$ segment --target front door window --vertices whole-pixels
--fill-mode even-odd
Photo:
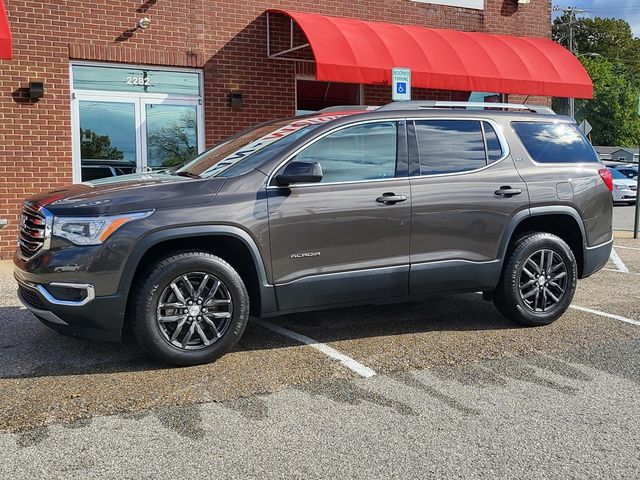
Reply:
[[[73,65],[73,133],[74,181],[78,182],[113,176],[157,170],[173,167],[189,161],[204,149],[203,116],[200,94],[201,75],[198,71],[181,72],[128,67],[116,67],[81,65]]]

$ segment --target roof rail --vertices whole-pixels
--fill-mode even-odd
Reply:
[[[339,105],[337,106],[333,106],[322,109],[313,113],[325,113],[338,112],[359,111],[369,111],[376,110],[378,107],[363,105]]]
[[[433,109],[491,109],[514,110],[523,110],[541,114],[552,115],[556,114],[550,107],[522,104],[500,103],[483,102],[427,101],[402,101],[400,102],[393,102],[380,107],[378,111],[395,110],[410,110]]]

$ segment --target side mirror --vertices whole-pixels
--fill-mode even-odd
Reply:
[[[275,178],[280,186],[288,186],[294,183],[316,183],[321,181],[323,177],[323,174],[321,166],[318,162],[314,162],[292,161],[287,165],[282,173]]]

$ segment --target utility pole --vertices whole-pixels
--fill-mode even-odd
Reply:
[[[573,26],[578,21],[575,14],[580,14],[585,13],[585,10],[574,7],[567,7],[563,8],[556,6],[553,11],[560,11],[569,16],[568,25],[568,43],[569,51],[574,54],[578,54],[575,50],[574,43],[574,30]],[[575,98],[571,97],[573,98],[569,98],[569,116],[575,119]]]

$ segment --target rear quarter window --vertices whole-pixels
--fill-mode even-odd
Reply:
[[[524,122],[513,122],[512,126],[521,140],[526,149],[533,160],[540,163],[576,163],[595,162],[599,161],[594,149],[576,125],[564,123]]]

